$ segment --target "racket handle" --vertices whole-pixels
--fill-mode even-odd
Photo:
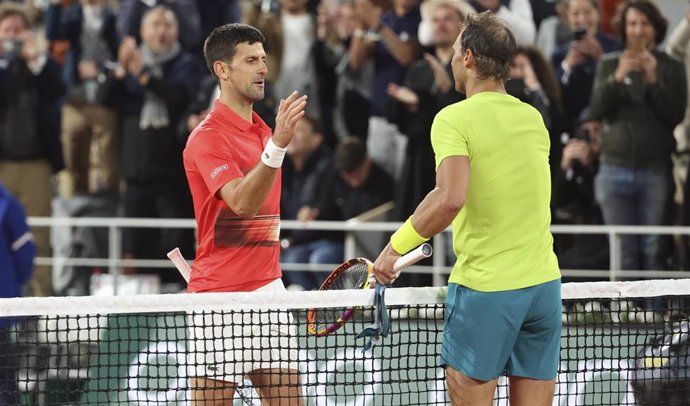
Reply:
[[[171,251],[167,253],[167,256],[175,266],[180,273],[182,275],[186,282],[189,282],[190,277],[191,273],[191,268],[182,255],[178,247],[176,247]]]
[[[418,262],[423,259],[431,256],[433,252],[432,246],[427,243],[423,243],[423,244],[406,254],[399,258],[394,264],[393,271],[396,272],[396,278],[400,271]]]

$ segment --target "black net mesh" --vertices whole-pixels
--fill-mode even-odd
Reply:
[[[283,405],[448,405],[444,371],[438,366],[444,319],[442,303],[389,306],[393,331],[371,351],[363,353],[364,340],[354,337],[372,321],[371,307],[364,304],[355,311],[353,319],[330,337],[313,337],[306,332],[306,309],[203,311],[203,300],[195,311],[163,312],[141,311],[127,314],[39,315],[0,319],[0,405],[188,405],[195,395],[220,404],[261,405],[260,396],[282,397]],[[553,405],[686,405],[690,403],[688,295],[606,299],[564,299],[561,361]],[[496,394],[496,405],[508,405],[506,378],[501,376]],[[223,381],[235,379],[241,383],[234,387]],[[229,399],[234,388],[234,400]]]

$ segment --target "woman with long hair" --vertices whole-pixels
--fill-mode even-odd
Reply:
[[[560,88],[555,79],[553,69],[541,51],[536,46],[519,46],[510,65],[510,79],[506,84],[506,90],[512,95],[533,106],[541,113],[550,135],[552,148],[550,156],[550,162],[553,168],[558,167],[561,157],[562,144],[560,138],[563,126],[562,121],[562,105]]]

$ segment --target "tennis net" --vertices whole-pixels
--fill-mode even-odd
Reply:
[[[386,301],[392,322],[392,332],[369,352],[361,351],[365,341],[354,337],[372,322],[373,291],[178,294],[173,295],[0,299],[0,405],[192,405],[192,383],[204,387],[205,396],[215,396],[215,404],[261,405],[259,394],[283,392],[283,405],[301,404],[292,394],[300,394],[305,405],[448,405],[444,371],[437,365],[443,329],[443,304],[446,288],[404,288],[387,290]],[[666,280],[662,281],[573,283],[563,285],[563,328],[561,360],[553,405],[688,405],[690,397],[690,324],[689,320],[690,280]],[[315,337],[307,333],[306,313],[309,308],[334,308],[357,306],[353,319],[331,336]],[[203,375],[216,378],[241,375],[247,370],[262,371],[273,369],[272,379],[261,373],[253,375],[256,386],[245,375],[231,400],[216,381],[197,382],[193,377]],[[506,379],[501,377],[495,399],[496,405],[508,405]],[[228,352],[245,359],[234,363],[217,358]],[[203,334],[223,336],[226,341],[216,342]],[[252,335],[249,342],[236,341],[243,334]],[[296,348],[285,334],[294,334]],[[262,359],[257,364],[246,361],[252,357]],[[289,369],[299,370],[297,382]],[[189,325],[196,335],[192,344]]]

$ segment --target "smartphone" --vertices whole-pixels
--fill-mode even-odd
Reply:
[[[591,142],[591,134],[588,128],[583,127],[579,127],[575,132],[575,138],[588,142],[588,143]]]
[[[574,29],[572,33],[572,37],[574,41],[578,41],[583,40],[587,33],[587,29],[583,27],[579,27],[575,29]]]
[[[23,44],[22,41],[14,39],[15,40],[10,39],[2,41],[2,53],[9,54],[17,55],[21,53]]]
[[[523,78],[512,78],[505,82],[505,86],[506,92],[510,95],[520,99],[524,99],[526,95],[526,90],[525,92],[526,86]]]

